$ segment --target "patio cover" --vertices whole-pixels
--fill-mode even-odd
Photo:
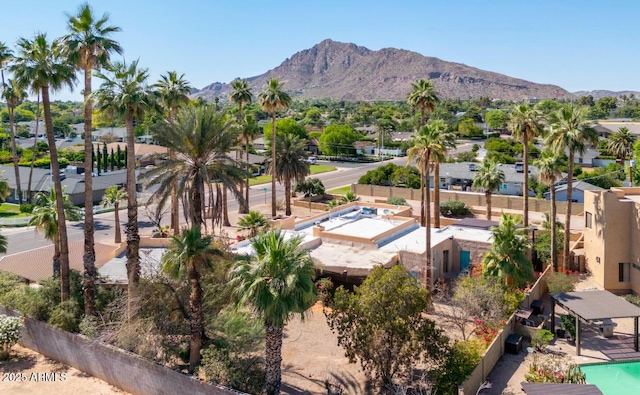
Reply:
[[[587,322],[607,319],[620,318],[634,318],[634,343],[635,351],[638,352],[638,317],[640,317],[640,308],[632,304],[608,291],[598,290],[600,291],[589,291],[558,293],[551,294],[552,304],[552,316],[555,317],[555,304],[557,304],[566,310],[572,315],[576,317],[576,354],[580,356],[581,320]]]
[[[524,392],[528,395],[604,395],[595,385],[561,383],[533,383],[523,382],[521,385]]]

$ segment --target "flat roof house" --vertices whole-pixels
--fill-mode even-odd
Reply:
[[[474,177],[476,176],[479,164],[474,162],[462,162],[458,163],[444,163],[440,164],[440,188],[454,190],[471,191]],[[505,176],[505,181],[496,193],[504,195],[522,196],[523,170],[522,164],[517,163],[515,164],[499,164],[498,168],[504,172]],[[534,165],[529,165],[529,177],[537,177],[537,169]],[[433,173],[430,174],[430,187],[434,187]],[[528,196],[535,196],[534,192],[530,190]]]

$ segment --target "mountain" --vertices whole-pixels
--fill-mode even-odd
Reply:
[[[623,95],[630,96],[628,95],[633,94],[636,98],[640,98],[640,92],[636,91],[621,91],[599,90],[594,90],[590,91],[583,91],[573,92],[573,95],[577,97],[585,96],[589,95],[593,96],[594,99],[598,99],[607,96],[619,97]]]
[[[327,39],[309,49],[298,52],[275,68],[261,75],[247,78],[255,94],[261,92],[270,78],[278,78],[285,83],[285,89],[297,98],[329,98],[335,100],[381,100],[385,101],[404,100],[411,89],[411,83],[422,78],[430,80],[443,98],[475,98],[486,96],[495,99],[515,100],[572,97],[570,93],[555,85],[539,84],[468,66],[463,64],[444,61],[434,57],[427,57],[415,52],[392,48],[385,48],[375,51],[354,44],[337,42]],[[231,88],[227,83],[215,82],[194,93],[193,97],[203,96],[208,99],[217,97],[226,102]]]

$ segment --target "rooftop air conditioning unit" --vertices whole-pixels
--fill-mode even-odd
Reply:
[[[470,163],[468,166],[469,171],[472,171],[473,172],[477,171],[476,166],[476,164],[474,163]]]

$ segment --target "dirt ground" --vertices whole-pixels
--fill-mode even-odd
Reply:
[[[101,380],[85,374],[73,368],[49,359],[31,350],[15,345],[13,349],[11,360],[0,362],[0,394],[7,395],[21,395],[25,394],[34,395],[74,395],[81,394],[102,395],[129,394],[112,386]]]

